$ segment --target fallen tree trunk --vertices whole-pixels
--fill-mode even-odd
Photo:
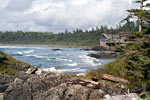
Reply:
[[[103,79],[115,82],[124,83],[128,83],[128,80],[123,79],[119,77],[117,77],[107,74],[102,74],[101,77]]]
[[[83,86],[85,86],[91,88],[96,88],[94,89],[99,88],[101,87],[99,87],[100,83],[98,82],[96,82],[88,80],[78,79],[74,79],[76,80],[69,80],[68,79],[67,84],[79,84]]]

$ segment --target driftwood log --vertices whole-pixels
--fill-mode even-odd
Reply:
[[[128,83],[128,80],[123,79],[119,77],[117,77],[107,74],[102,74],[101,77],[103,79],[115,82],[124,83]]]
[[[76,80],[69,80],[68,79],[67,84],[79,84],[83,86],[89,87],[90,88],[99,89],[101,84],[98,82],[96,82],[88,80],[78,79],[74,79]]]

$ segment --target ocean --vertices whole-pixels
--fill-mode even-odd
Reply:
[[[61,48],[57,47],[39,46],[4,46],[0,46],[0,51],[2,51],[18,59],[28,63],[34,66],[41,65],[40,70],[46,71],[57,72],[61,72],[75,74],[84,74],[88,71],[93,69],[97,69],[102,67],[105,64],[112,61],[112,59],[98,59],[87,56],[88,54],[92,53],[96,53],[96,51],[85,51],[80,49],[82,48]]]

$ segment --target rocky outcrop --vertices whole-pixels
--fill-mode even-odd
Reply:
[[[105,98],[105,95],[109,95],[112,99],[114,95],[124,95],[127,93],[127,89],[121,86],[117,85],[114,87],[113,88],[107,85],[103,82],[96,82],[82,79],[78,78],[74,78],[69,75],[56,73],[48,72],[43,72],[39,74],[41,75],[35,74],[28,74],[24,73],[23,75],[17,77],[13,77],[9,82],[7,79],[3,81],[5,81],[9,83],[7,88],[4,92],[4,100],[99,100],[103,99],[110,100],[107,98]],[[122,99],[125,100],[127,99]]]
[[[54,51],[62,51],[62,49],[57,48],[55,49],[51,49]]]
[[[10,82],[11,83],[14,81],[15,77],[16,76],[8,75],[0,75],[0,93],[5,92],[5,91],[8,87]]]
[[[63,83],[67,80],[67,76],[62,75],[58,75],[55,73],[45,73],[41,75],[40,76],[36,74],[28,75],[30,74],[24,75],[23,76],[16,79],[15,80],[13,83],[11,83],[5,92],[5,100],[33,100],[34,97],[40,95],[40,93],[42,93],[48,90],[49,89],[50,89],[59,85],[62,83]]]
[[[96,51],[111,51],[113,49],[109,48],[106,48],[102,46],[96,46],[92,48],[91,49],[91,50]]]
[[[97,51],[111,51],[113,49],[109,48],[106,48],[102,46],[97,46],[90,48],[86,48],[80,49],[86,51],[92,51],[90,50]]]
[[[97,59],[111,59],[115,58],[120,55],[122,54],[118,52],[106,51],[102,51],[104,52],[99,52],[95,54],[95,53],[88,54],[88,56],[93,57]]]

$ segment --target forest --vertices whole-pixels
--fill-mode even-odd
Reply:
[[[135,32],[138,30],[138,26],[136,22],[129,22],[127,23],[122,25],[120,24],[115,27],[117,28],[109,28],[106,26],[102,26],[93,28],[90,30],[85,30],[77,29],[71,32],[70,33],[67,29],[63,32],[57,33],[58,34],[51,32],[28,32],[18,31],[14,32],[12,31],[0,32],[0,44],[28,44],[45,45],[50,45],[55,46],[53,45],[60,46],[95,46],[99,45],[100,36],[102,33],[115,34],[119,33],[120,32]]]

